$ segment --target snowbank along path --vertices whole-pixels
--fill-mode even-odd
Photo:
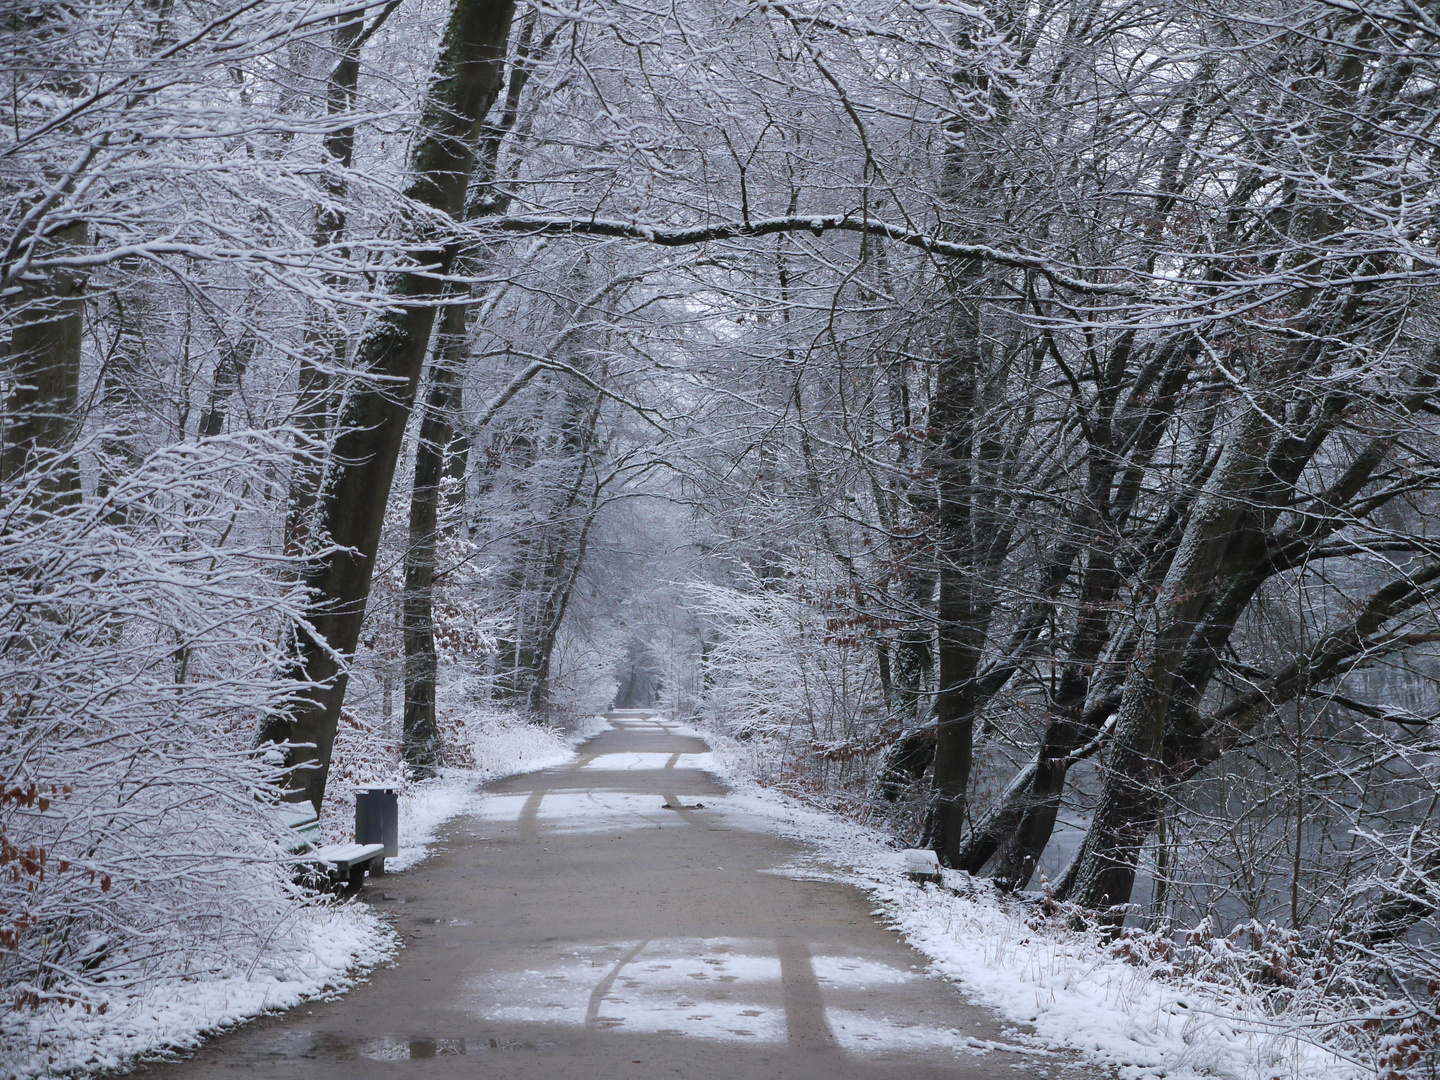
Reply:
[[[395,965],[339,999],[310,1004],[215,1039],[189,1060],[144,1068],[138,1075],[167,1080],[237,1074],[279,1078],[490,1077],[583,1080],[662,1077],[810,1080],[881,1077],[1027,1080],[1060,1074],[1060,1058],[1032,1056],[1008,1044],[995,1016],[966,1002],[950,982],[926,976],[926,961],[870,916],[871,901],[857,888],[827,880],[797,880],[783,871],[803,850],[723,810],[725,788],[706,768],[709,747],[694,732],[641,712],[617,712],[570,765],[502,780],[489,787],[475,814],[456,820],[440,853],[407,874],[370,881],[363,899],[392,914],[405,943]]]

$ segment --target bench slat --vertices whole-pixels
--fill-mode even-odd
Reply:
[[[313,823],[318,824],[318,817],[313,808],[307,804],[282,804],[276,807],[276,812],[283,822],[290,828],[301,829]]]
[[[358,863],[368,861],[384,851],[384,844],[365,844],[352,843],[331,845],[313,850],[307,854],[308,858],[346,868]]]

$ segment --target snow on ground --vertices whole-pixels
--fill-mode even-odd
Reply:
[[[527,808],[532,815],[535,827],[547,833],[580,834],[610,832],[614,830],[652,828],[657,824],[673,822],[673,814],[665,811],[659,795],[598,791],[554,789],[539,794],[487,795],[481,799],[477,815],[482,822],[493,825],[512,824],[520,821]]]
[[[298,909],[287,925],[278,926],[266,949],[248,970],[220,978],[159,980],[131,993],[116,992],[103,1015],[77,1006],[13,1011],[0,1018],[0,1076],[8,1080],[119,1068],[139,1056],[191,1048],[216,1031],[270,1011],[292,1007],[307,999],[339,993],[353,986],[365,972],[392,956],[399,942],[383,921],[363,905],[319,903]]]
[[[519,971],[490,972],[464,984],[459,1003],[490,1021],[619,1029],[723,1042],[784,1044],[790,1034],[782,961],[773,938],[651,938],[637,943],[586,945],[570,948],[556,964]],[[876,1015],[875,990],[925,978],[921,973],[847,955],[807,956],[825,1000],[823,1025],[846,1052],[857,1056],[974,1055],[997,1049],[1047,1057],[1046,1050],[976,1039],[955,1028]],[[703,989],[717,983],[726,986],[722,997]]]
[[[1035,905],[1000,901],[984,883],[947,870],[943,886],[913,884],[902,871],[903,856],[884,834],[805,806],[743,776],[743,749],[732,756],[723,737],[701,732],[716,748],[715,769],[735,790],[713,803],[739,825],[773,832],[810,845],[813,854],[775,872],[789,876],[841,881],[866,889],[878,902],[877,910],[912,946],[932,960],[932,970],[960,984],[971,999],[991,1007],[1022,1028],[1009,1036],[1030,1046],[1070,1050],[1126,1080],[1183,1080],[1222,1077],[1238,1080],[1349,1080],[1373,1073],[1314,1044],[1302,1029],[1286,1027],[1267,1017],[1263,1004],[1162,979],[1111,954],[1095,935],[1072,931],[1042,916]]]
[[[700,769],[713,770],[713,760],[710,754],[683,753],[679,754],[653,753],[612,753],[600,755],[586,762],[583,768],[596,770],[619,771],[653,770],[670,768],[681,769]]]
[[[609,726],[602,716],[586,717],[575,729],[565,732],[543,727],[502,714],[473,720],[467,726],[476,764],[473,772],[480,780],[485,781],[565,764],[574,759],[576,746]]]
[[[473,810],[477,800],[477,789],[481,781],[468,770],[444,770],[440,776],[414,784],[399,797],[398,855],[386,859],[386,872],[400,872],[411,868],[428,856],[443,826],[455,817]]]
[[[656,1033],[684,1033],[688,1037],[734,1041],[784,1042],[786,1031],[779,959],[753,952],[754,943],[738,939],[655,939],[641,943],[618,957],[622,946],[604,945],[577,947],[559,964],[518,974],[511,971],[483,977],[464,988],[468,999],[491,1020],[527,1023],[586,1025]],[[629,961],[598,1006],[593,1000],[596,977],[611,969],[620,958]],[[728,982],[730,994],[723,1001],[700,996],[697,982]]]

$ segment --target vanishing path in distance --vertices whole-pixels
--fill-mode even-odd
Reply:
[[[998,1018],[968,1003],[949,982],[925,976],[926,960],[877,923],[865,894],[852,886],[773,873],[806,853],[801,845],[746,826],[744,816],[703,804],[725,794],[721,782],[698,766],[707,744],[675,725],[635,711],[610,713],[611,729],[588,741],[573,764],[491,784],[479,814],[454,821],[439,852],[410,872],[369,880],[362,898],[393,916],[406,944],[394,964],[336,1001],[311,1003],[212,1040],[188,1060],[142,1068],[133,1076],[161,1080],[237,1075],[312,1080],[406,1077],[529,1080],[636,1080],[679,1077],[700,1080],[847,1080],[853,1078],[1024,1080],[1060,1075],[1060,1060],[998,1050],[981,1053],[969,1040],[1005,1040]]]

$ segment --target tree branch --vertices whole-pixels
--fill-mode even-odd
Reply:
[[[1076,276],[1036,255],[1004,251],[984,245],[955,243],[886,222],[842,214],[780,217],[744,222],[725,222],[689,228],[672,229],[633,222],[595,218],[511,217],[487,223],[488,227],[531,236],[589,236],[628,239],[670,247],[690,246],[720,240],[758,237],[789,232],[809,232],[816,236],[834,231],[881,236],[930,253],[956,259],[979,259],[1002,266],[1037,272],[1058,287],[1085,294],[1136,297],[1143,294],[1139,285],[1123,282],[1099,282]]]

